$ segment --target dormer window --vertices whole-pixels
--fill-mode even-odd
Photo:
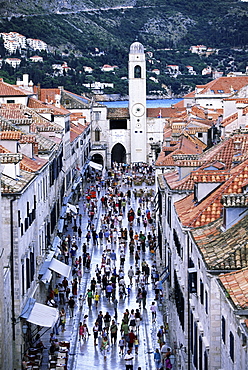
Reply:
[[[241,150],[241,142],[239,141],[235,141],[234,144],[234,149],[237,150]]]

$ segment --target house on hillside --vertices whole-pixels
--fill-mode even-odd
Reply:
[[[14,68],[15,68],[19,67],[21,63],[21,59],[17,58],[7,58],[3,60],[5,61],[4,62],[9,64],[10,65]]]
[[[106,64],[102,66],[101,71],[106,72],[114,72],[116,68],[117,70],[118,66],[111,66]]]
[[[31,57],[30,56],[30,60],[33,62],[43,62],[43,57],[36,55]]]
[[[202,54],[206,52],[207,51],[207,47],[204,45],[195,45],[191,46],[189,50],[193,53],[200,54]]]
[[[177,65],[166,65],[166,68],[170,75],[174,77],[177,77],[179,73],[180,75],[181,73],[179,69],[179,66]]]

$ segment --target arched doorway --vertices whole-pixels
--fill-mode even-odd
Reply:
[[[123,145],[119,143],[113,146],[115,147],[112,148],[111,159],[111,163],[115,162],[120,163],[126,163],[126,151]]]
[[[103,158],[101,154],[94,154],[93,156],[92,154],[91,160],[96,163],[101,164],[103,167]]]

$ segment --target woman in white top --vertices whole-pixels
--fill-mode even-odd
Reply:
[[[130,331],[133,330],[134,332],[136,324],[136,320],[135,316],[134,309],[132,309],[130,315],[129,319],[129,323]]]

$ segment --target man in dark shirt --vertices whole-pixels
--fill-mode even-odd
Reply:
[[[73,297],[74,296],[71,296],[68,302],[69,311],[70,315],[70,318],[72,318],[74,314],[75,301]]]

